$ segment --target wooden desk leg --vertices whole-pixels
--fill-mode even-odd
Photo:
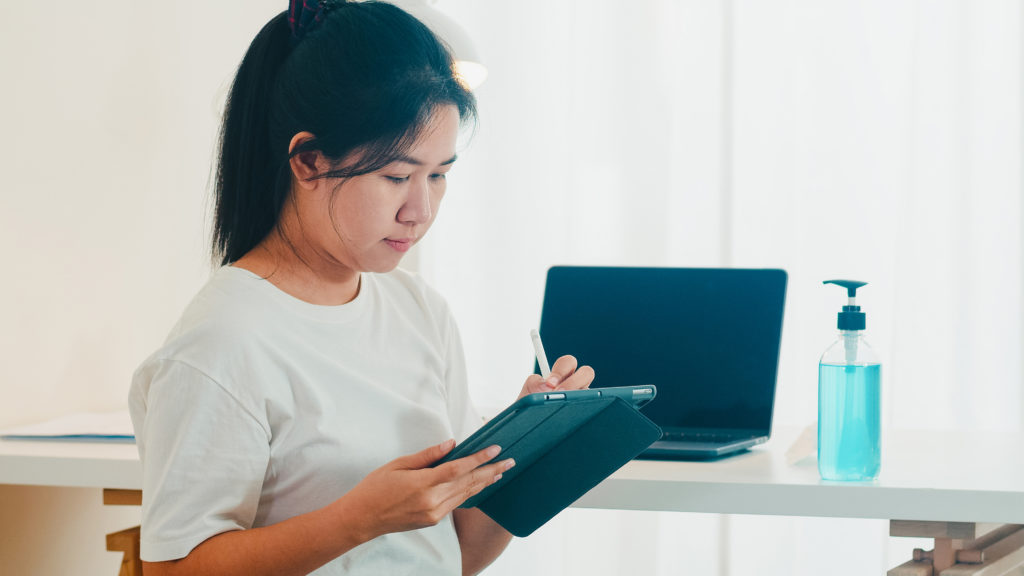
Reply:
[[[887,576],[1018,576],[1024,573],[1024,525],[981,524],[958,522],[914,522],[893,520],[890,524],[890,536],[935,538],[935,549],[928,551],[915,548],[913,560],[887,571]]]
[[[123,556],[119,576],[142,576],[142,567],[140,553],[140,526],[131,528],[106,535],[106,545],[108,551],[118,551],[123,552]],[[141,505],[142,499],[142,494],[140,490],[129,490],[103,489],[103,499],[105,505]]]

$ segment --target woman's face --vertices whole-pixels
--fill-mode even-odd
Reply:
[[[455,150],[459,126],[459,115],[456,107],[450,105],[437,108],[419,138],[403,158],[376,172],[344,180],[339,188],[337,179],[323,179],[298,206],[302,236],[325,264],[343,267],[353,271],[386,272],[395,268],[403,256],[428,230],[435,217],[446,188],[446,175],[455,160]]]

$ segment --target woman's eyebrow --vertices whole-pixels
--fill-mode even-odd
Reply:
[[[396,157],[395,161],[409,164],[417,166],[422,166],[426,164],[426,163],[418,159],[412,157],[406,156],[401,156],[397,158]],[[457,160],[457,155],[453,155],[451,158],[439,164],[441,166],[449,165],[453,163]]]

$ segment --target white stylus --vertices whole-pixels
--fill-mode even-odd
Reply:
[[[550,367],[537,329],[531,329],[531,337],[542,378],[547,379],[550,375]]]

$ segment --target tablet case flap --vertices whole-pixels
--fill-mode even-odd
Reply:
[[[547,443],[533,462],[517,462],[518,473],[476,504],[482,511],[515,536],[527,536],[660,438],[662,430],[620,397],[587,403],[594,414],[569,435],[547,433],[524,438],[508,451],[504,451],[498,458],[515,457],[515,452],[527,453],[533,450],[523,443]],[[562,410],[566,415],[576,411]],[[550,442],[553,437],[562,441]],[[565,418],[567,424],[573,419]]]
[[[465,501],[460,507],[467,508],[476,507],[528,469],[555,446],[573,433],[584,423],[606,408],[613,398],[595,398],[568,403],[561,401],[552,401],[532,406],[515,414],[511,420],[501,423],[489,434],[485,436],[479,446],[470,446],[471,449],[479,449],[491,444],[502,446],[502,451],[494,460],[514,459],[516,466],[504,473],[501,480],[486,487],[480,492]]]

